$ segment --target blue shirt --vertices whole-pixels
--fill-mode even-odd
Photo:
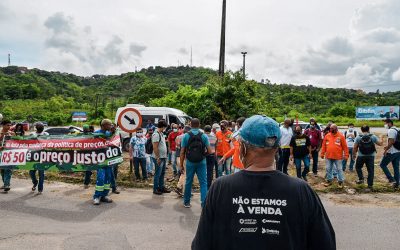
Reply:
[[[144,137],[139,137],[133,136],[130,141],[130,146],[131,144],[133,153],[133,157],[138,158],[145,158],[146,156],[145,143],[146,145],[147,139]]]
[[[184,147],[185,149],[188,145],[189,140],[190,136],[190,134],[189,133],[185,133],[182,139],[181,145],[182,149]],[[210,146],[210,143],[207,135],[203,133],[202,136],[202,140],[205,146],[206,147]],[[194,129],[192,128],[190,132],[191,132],[195,135],[196,135],[200,132],[199,129]],[[187,159],[187,163],[195,164],[189,161]],[[204,160],[201,162],[205,162],[205,158]]]

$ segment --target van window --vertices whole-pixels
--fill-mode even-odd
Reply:
[[[142,115],[142,128],[145,128],[147,125],[147,121],[150,120],[151,120],[154,125],[157,125],[159,120],[163,118],[163,116],[161,115]]]
[[[176,116],[172,115],[168,115],[169,121],[169,125],[173,124],[172,123],[176,124],[180,124],[181,123]]]

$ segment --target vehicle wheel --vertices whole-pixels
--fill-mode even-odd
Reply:
[[[123,142],[122,148],[124,150],[122,151],[129,152],[129,139],[125,139]]]

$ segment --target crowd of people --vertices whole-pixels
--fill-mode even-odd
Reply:
[[[155,126],[150,119],[144,128],[139,128],[130,140],[129,157],[134,167],[134,180],[147,182],[153,176],[153,192],[156,196],[174,191],[183,199],[184,207],[189,207],[194,176],[196,174],[200,186],[201,204],[204,205],[207,192],[215,178],[239,172],[245,168],[240,156],[239,143],[238,137],[240,129],[246,118],[242,117],[234,121],[223,120],[218,123],[201,127],[199,119],[193,118],[189,124],[169,124],[161,118]],[[279,147],[275,156],[275,165],[278,170],[288,175],[289,161],[293,162],[296,169],[296,176],[307,182],[310,169],[313,177],[318,177],[320,158],[325,160],[325,186],[330,186],[337,178],[338,186],[343,188],[346,168],[353,173],[355,168],[358,177],[357,184],[363,184],[365,180],[362,169],[365,165],[368,173],[367,180],[368,190],[373,190],[374,172],[374,164],[377,153],[376,146],[386,145],[380,165],[384,173],[395,189],[399,188],[399,177],[400,143],[398,130],[391,119],[387,119],[383,122],[388,130],[388,138],[386,143],[380,138],[370,132],[370,128],[366,125],[362,126],[361,131],[357,131],[351,123],[344,132],[340,132],[334,122],[329,122],[323,130],[315,119],[311,118],[309,123],[304,129],[292,119],[285,119],[279,129],[280,133]],[[98,168],[93,204],[97,205],[101,202],[113,202],[108,195],[109,190],[116,194],[120,193],[117,187],[118,164],[114,164],[111,168]],[[83,125],[83,134],[99,133],[109,136],[117,133],[117,126],[108,119],[101,120],[100,130],[95,131],[94,126]],[[11,131],[11,121],[3,120],[0,138],[3,142],[9,136],[26,134],[23,127],[18,125]],[[32,191],[38,190],[38,194],[43,193],[44,170],[31,170],[29,173],[33,183]],[[7,193],[10,189],[11,169],[1,169],[1,175],[4,184],[2,188]],[[33,135],[39,137],[47,134],[42,123],[36,123]],[[84,187],[88,189],[91,179],[92,171],[85,171],[84,176]],[[176,186],[171,189],[167,187],[165,182],[178,181]],[[166,170],[169,165],[172,169],[172,178],[166,178]],[[391,163],[393,167],[393,176],[388,167]],[[39,180],[35,177],[38,171]]]

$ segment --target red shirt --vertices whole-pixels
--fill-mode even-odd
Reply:
[[[168,141],[170,146],[171,151],[176,151],[176,140],[175,142],[176,137],[180,135],[182,133],[178,132],[171,132],[168,137]]]
[[[217,141],[217,149],[216,147],[217,156],[222,156],[229,152],[231,150],[231,146],[232,132],[228,130],[227,129],[225,133],[221,132],[223,131],[219,131],[216,133]]]
[[[306,129],[304,132],[304,134],[308,136],[310,138],[311,146],[314,149],[319,147],[320,143],[322,140],[322,135],[320,130],[316,129],[312,130],[310,129]]]

